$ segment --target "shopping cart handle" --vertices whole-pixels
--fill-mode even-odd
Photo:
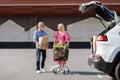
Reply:
[[[53,46],[54,50],[56,48],[63,48],[64,49],[68,47],[69,46]]]

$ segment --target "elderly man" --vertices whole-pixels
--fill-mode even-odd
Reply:
[[[38,47],[42,44],[39,43],[39,39],[42,35],[43,36],[48,34],[44,31],[44,26],[45,26],[43,22],[39,22],[38,25],[38,29],[34,32],[34,36],[33,39],[35,43],[36,47],[36,73],[45,72],[44,68],[45,64],[46,56],[46,50],[41,49]],[[42,56],[42,61],[40,61],[40,57]]]

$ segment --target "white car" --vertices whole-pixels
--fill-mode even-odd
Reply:
[[[90,54],[89,55],[88,59],[88,63],[91,67],[95,67],[95,68],[108,74],[115,79],[120,80],[120,22],[118,17],[115,11],[112,11],[110,10],[99,2],[97,1],[93,1],[86,3],[82,3],[79,8],[79,11],[80,9],[81,13],[84,13],[88,11],[92,11],[96,13],[97,17],[101,20],[101,19],[107,22],[110,22],[109,26],[106,26],[105,30],[103,31],[98,35],[93,36],[92,39],[92,43],[91,48],[92,50]]]

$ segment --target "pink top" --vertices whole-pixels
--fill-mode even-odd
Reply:
[[[56,42],[60,42],[61,41],[64,45],[66,41],[71,39],[71,38],[68,32],[65,32],[61,33],[58,31],[57,30],[54,34],[54,36],[53,36],[56,40]]]

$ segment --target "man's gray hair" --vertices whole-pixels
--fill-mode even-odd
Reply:
[[[38,28],[40,25],[44,25],[44,22],[39,22],[38,24]]]

